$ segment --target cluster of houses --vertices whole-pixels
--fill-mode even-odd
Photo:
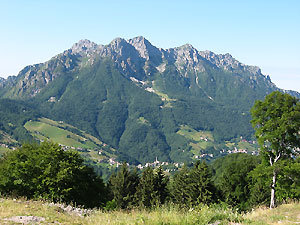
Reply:
[[[157,167],[161,166],[166,167],[164,166],[170,167],[164,171],[168,172],[175,171],[184,166],[184,163],[177,163],[161,162],[156,158],[154,162],[146,163],[144,165],[140,164],[136,166],[137,168],[141,170],[147,167]],[[110,166],[114,166],[118,167],[122,165],[123,164],[117,161],[113,158],[109,158],[108,160],[102,160],[102,162],[107,162]],[[129,166],[128,162],[127,165]],[[169,169],[172,168],[174,169]]]
[[[157,167],[162,166],[167,169],[164,170],[167,172],[169,172],[177,170],[185,165],[183,164],[185,163],[179,163],[173,162],[175,163],[164,162],[160,162],[156,156],[156,158],[154,162],[148,162],[143,165],[141,164],[137,165],[136,167],[141,170],[147,167]],[[248,154],[249,151],[246,149],[239,149],[235,147],[233,148],[235,149],[229,150],[224,149],[220,150],[221,155],[222,154],[226,154],[243,153]],[[115,166],[118,167],[122,165],[122,163],[117,161],[115,158],[108,158],[99,159],[98,163],[99,162],[107,163],[111,166]],[[213,158],[215,154],[209,153],[203,153],[200,155],[194,155],[195,160],[196,159],[206,158],[208,157]],[[61,145],[63,149],[67,150],[68,149],[75,149],[80,151],[84,150],[82,148],[78,148],[62,145]],[[251,154],[254,155],[259,155],[258,151],[252,151]],[[255,142],[249,141],[242,139],[243,142],[248,142],[252,144],[255,144]],[[101,155],[103,154],[103,150],[98,150],[98,154]],[[209,141],[205,138],[203,138],[204,141]]]

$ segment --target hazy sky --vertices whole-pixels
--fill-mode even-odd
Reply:
[[[268,74],[276,85],[281,88],[300,91],[300,0],[294,0],[189,0],[180,1],[172,0],[131,0],[116,1],[110,0],[105,1],[77,0],[12,0],[8,1],[0,0],[0,76],[5,77],[17,74],[24,66],[47,61],[55,55],[69,48],[80,39],[88,39],[99,44],[107,44],[116,37],[121,37],[127,39],[137,36],[144,36],[155,46],[165,48],[174,47],[189,43],[199,50],[210,50],[216,53],[229,53],[242,63],[259,66],[264,74]]]

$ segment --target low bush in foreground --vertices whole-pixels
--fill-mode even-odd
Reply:
[[[99,207],[105,201],[106,195],[106,188],[101,178],[95,174],[93,169],[83,164],[83,160],[77,152],[73,151],[65,151],[57,144],[45,142],[40,145],[30,144],[25,144],[19,149],[10,152],[0,159],[0,193],[10,196],[14,196],[25,197],[29,199],[39,199],[48,200],[56,202],[60,202],[73,203],[79,205],[83,205],[87,207]]]

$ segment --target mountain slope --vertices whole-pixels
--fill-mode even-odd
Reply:
[[[93,135],[117,149],[120,159],[125,159],[135,163],[152,161],[157,157],[162,161],[187,161],[201,153],[212,152],[216,155],[228,148],[225,141],[239,143],[241,135],[247,141],[252,140],[253,131],[249,122],[250,118],[249,110],[256,99],[261,99],[267,94],[279,89],[273,84],[268,76],[263,75],[258,67],[244,65],[228,54],[222,55],[207,51],[199,51],[189,44],[165,50],[156,47],[143,37],[138,37],[128,40],[117,38],[107,45],[99,45],[87,40],[80,41],[67,50],[44,63],[26,67],[15,77],[0,81],[0,94],[3,98],[20,99],[36,108],[44,116],[59,121],[64,121],[81,129]],[[185,132],[179,132],[184,127],[189,127],[195,133],[211,132],[213,136],[214,144],[201,144],[199,140],[191,139]],[[299,92],[289,92],[299,97]]]

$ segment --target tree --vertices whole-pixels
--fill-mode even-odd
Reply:
[[[251,110],[252,119],[251,123],[255,129],[255,134],[260,147],[260,153],[273,169],[271,189],[270,209],[275,207],[275,194],[277,174],[276,166],[278,161],[282,159],[289,158],[296,153],[300,146],[300,104],[298,99],[288,94],[284,94],[278,91],[276,91],[266,96],[265,101],[256,101]]]
[[[128,168],[127,163],[124,162],[121,167],[117,174],[112,174],[109,180],[109,189],[110,187],[112,193],[113,199],[116,203],[118,208],[124,209],[129,207],[135,204],[134,200],[135,192],[136,194],[136,189],[139,183],[139,177],[136,170],[132,171],[131,172]]]
[[[156,181],[156,189],[158,193],[159,198],[159,202],[160,204],[164,204],[169,195],[168,185],[169,183],[169,177],[168,177],[165,175],[163,170],[161,166],[154,170]]]
[[[248,206],[248,200],[250,191],[248,186],[249,182],[247,178],[248,174],[258,165],[259,161],[258,157],[242,153],[238,153],[236,154],[231,154],[224,157],[218,159],[213,163],[213,167],[216,168],[216,173],[214,176],[216,185],[220,191],[222,195],[222,199],[227,203],[234,207],[238,207],[239,210],[246,210]]]
[[[106,188],[101,178],[96,175],[93,169],[83,164],[83,160],[77,152],[69,150],[65,151],[57,144],[45,142],[40,145],[36,144],[24,144],[21,148],[6,154],[0,162],[0,192],[4,194],[22,196],[29,198],[50,200],[56,202],[74,203],[88,207],[97,207],[106,201]]]
[[[145,207],[151,207],[157,205],[163,204],[168,194],[167,185],[168,184],[168,180],[164,174],[162,168],[160,167],[154,170],[152,167],[147,167],[143,172],[141,176],[139,184],[137,188],[136,197],[137,200],[139,205]]]
[[[192,169],[189,169],[185,167],[174,176],[173,185],[173,190],[172,194],[175,202],[181,204],[187,205],[188,206],[192,206],[201,203],[207,204],[213,201],[213,197],[216,191],[211,179],[211,173],[206,163],[204,162],[197,161]]]

